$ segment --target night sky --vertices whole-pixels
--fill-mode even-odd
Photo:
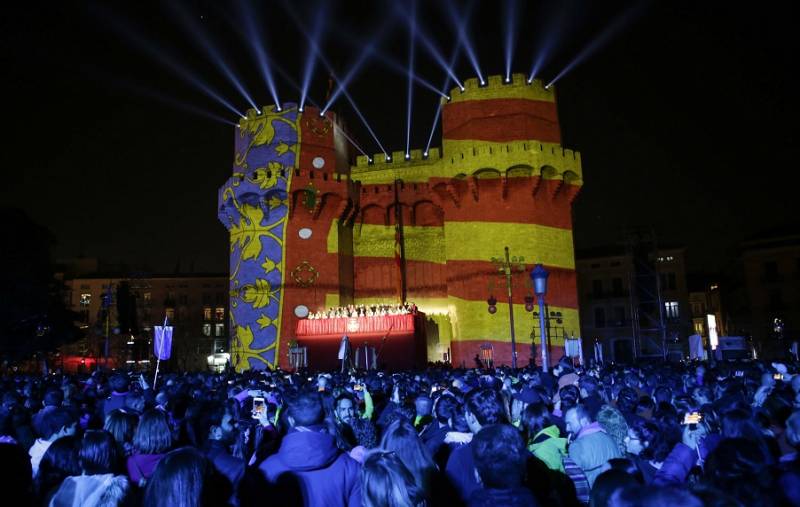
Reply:
[[[718,272],[731,262],[738,242],[750,235],[797,222],[799,207],[792,176],[796,173],[798,100],[792,75],[798,59],[794,2],[763,2],[738,8],[730,2],[667,1],[663,2],[576,1],[519,2],[513,71],[527,74],[544,41],[552,48],[541,77],[550,79],[626,12],[634,12],[610,40],[556,84],[564,145],[582,152],[585,185],[575,207],[575,239],[578,249],[615,243],[625,227],[652,225],[663,243],[686,245],[691,269]],[[55,234],[57,257],[89,256],[159,272],[172,271],[179,259],[183,270],[227,271],[228,234],[216,217],[217,188],[231,175],[234,128],[167,104],[165,98],[235,122],[235,116],[141,51],[131,32],[162,54],[172,54],[242,111],[249,107],[195,43],[201,34],[184,30],[166,3],[143,2],[16,2],[6,5],[0,22],[3,68],[2,205],[21,208]],[[352,2],[329,2],[322,47],[339,74],[345,74],[367,40],[380,32],[380,51],[405,68],[408,56],[408,26],[386,1]],[[403,150],[406,143],[406,78],[381,63],[381,56],[368,60],[348,89],[387,150]],[[260,105],[272,102],[243,38],[237,15],[241,2],[206,1],[182,2]],[[285,1],[251,3],[265,33],[267,54],[299,83],[309,44],[284,10],[289,4],[310,30],[318,2]],[[484,1],[473,8],[468,29],[484,75],[503,74],[505,25],[501,1]],[[456,40],[445,1],[420,2],[419,24],[449,59]],[[411,145],[419,149],[426,145],[438,97],[415,85]],[[345,119],[355,138],[370,153],[380,152],[344,97],[333,106]],[[441,89],[446,75],[419,43],[416,49],[416,73]],[[309,96],[323,102],[328,84],[327,70],[318,62]],[[276,74],[281,101],[297,101],[298,91]],[[475,74],[462,51],[455,72],[463,80]],[[461,13],[469,3],[452,0]]]

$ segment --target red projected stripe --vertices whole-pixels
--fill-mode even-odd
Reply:
[[[501,142],[532,139],[547,142],[560,143],[560,131],[555,103],[522,99],[487,99],[452,103],[444,107],[442,116],[443,138],[459,140],[468,139]]]
[[[511,365],[512,348],[510,342],[503,342],[492,340],[472,340],[468,341],[451,341],[452,365],[459,368],[462,364],[467,368],[475,368],[474,358],[476,354],[480,357],[481,353],[480,346],[484,344],[492,344],[494,365]],[[526,337],[522,340],[518,340],[516,345],[517,359],[517,367],[524,367],[529,365],[531,352],[530,342]],[[550,365],[554,364],[564,355],[564,346],[549,345],[548,349]],[[535,342],[535,364],[541,367],[541,355],[540,342],[538,336]]]
[[[494,296],[504,301],[505,287],[505,281],[497,273],[497,268],[490,261],[447,261],[447,286],[448,294],[465,300],[476,301],[485,301],[489,294],[487,281],[491,280],[495,282]],[[562,269],[546,266],[549,272],[548,285],[546,299],[548,305],[566,308],[578,309],[576,272],[568,269]],[[513,275],[515,303],[524,304],[525,288],[530,280],[530,268],[523,272],[518,272]],[[532,290],[527,291],[532,294]]]

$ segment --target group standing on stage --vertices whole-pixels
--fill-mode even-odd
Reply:
[[[416,314],[418,310],[416,304],[406,302],[402,304],[360,305],[350,305],[342,307],[331,307],[327,311],[313,312],[309,313],[308,318],[313,319],[342,318],[348,317],[369,317],[376,316],[397,315]]]

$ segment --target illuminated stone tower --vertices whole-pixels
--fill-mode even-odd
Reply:
[[[267,107],[261,112],[250,110],[237,126],[233,175],[218,191],[218,217],[230,232],[230,318],[232,363],[236,369],[287,367],[287,350],[301,309],[323,307],[328,293],[336,294],[335,301],[348,301],[352,296],[352,242],[349,230],[338,225],[341,218],[354,210],[347,177],[349,172],[347,146],[331,112],[322,118],[316,109],[307,107],[304,113],[298,112],[296,104],[285,104],[283,110]]]
[[[504,246],[525,259],[527,269],[540,262],[551,272],[547,298],[550,312],[560,312],[564,334],[579,334],[571,206],[582,184],[580,154],[562,148],[554,92],[536,80],[528,84],[523,75],[514,75],[511,83],[503,83],[499,76],[491,76],[482,88],[475,79],[466,80],[464,92],[454,88],[451,100],[442,103],[443,148],[412,152],[409,160],[396,151],[389,162],[381,155],[358,157],[352,168],[342,130],[331,113],[322,118],[312,107],[301,113],[289,103],[284,110],[249,111],[237,129],[233,175],[219,191],[219,218],[231,233],[231,319],[233,363],[238,369],[288,366],[287,348],[306,309],[316,311],[335,305],[397,302],[404,284],[407,301],[413,302],[430,317],[426,328],[428,360],[439,360],[449,351],[454,365],[469,364],[483,343],[493,344],[495,364],[511,364],[508,306],[502,303],[495,315],[488,314],[486,300],[492,294],[502,302],[505,289],[490,258],[502,256]],[[528,364],[533,317],[523,309],[528,272],[515,274],[515,324],[519,366]],[[405,262],[401,271],[396,260],[396,216],[402,221]],[[564,338],[551,336],[551,360],[560,358]]]
[[[443,150],[431,149],[427,156],[416,150],[406,162],[402,152],[395,152],[388,164],[382,155],[375,155],[373,164],[361,156],[352,170],[352,179],[361,183],[360,211],[353,225],[356,302],[389,299],[396,292],[392,265],[394,206],[401,206],[405,238],[407,298],[433,317],[437,325],[428,331],[428,358],[440,360],[449,347],[454,365],[471,365],[482,344],[493,344],[495,364],[511,364],[510,329],[504,285],[490,259],[503,256],[506,245],[514,256],[523,256],[528,272],[515,274],[515,326],[519,366],[529,362],[533,316],[523,310],[527,276],[534,263],[542,263],[550,272],[547,300],[550,312],[561,312],[560,337],[551,336],[551,360],[557,360],[563,351],[563,334],[580,334],[572,228],[572,204],[582,184],[580,154],[561,148],[555,93],[536,80],[528,84],[524,76],[516,73],[510,83],[504,83],[499,75],[488,77],[486,86],[480,87],[476,78],[465,81],[465,90],[452,89],[450,101],[442,101]],[[486,299],[493,294],[500,302],[494,315],[488,314]],[[404,183],[397,203],[390,185],[397,178]]]

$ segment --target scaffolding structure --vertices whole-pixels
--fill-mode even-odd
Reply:
[[[661,357],[666,360],[668,354],[667,333],[659,274],[656,267],[658,248],[655,232],[651,229],[630,230],[626,235],[626,252],[631,262],[629,274],[630,298],[633,338],[634,358],[651,357]]]

